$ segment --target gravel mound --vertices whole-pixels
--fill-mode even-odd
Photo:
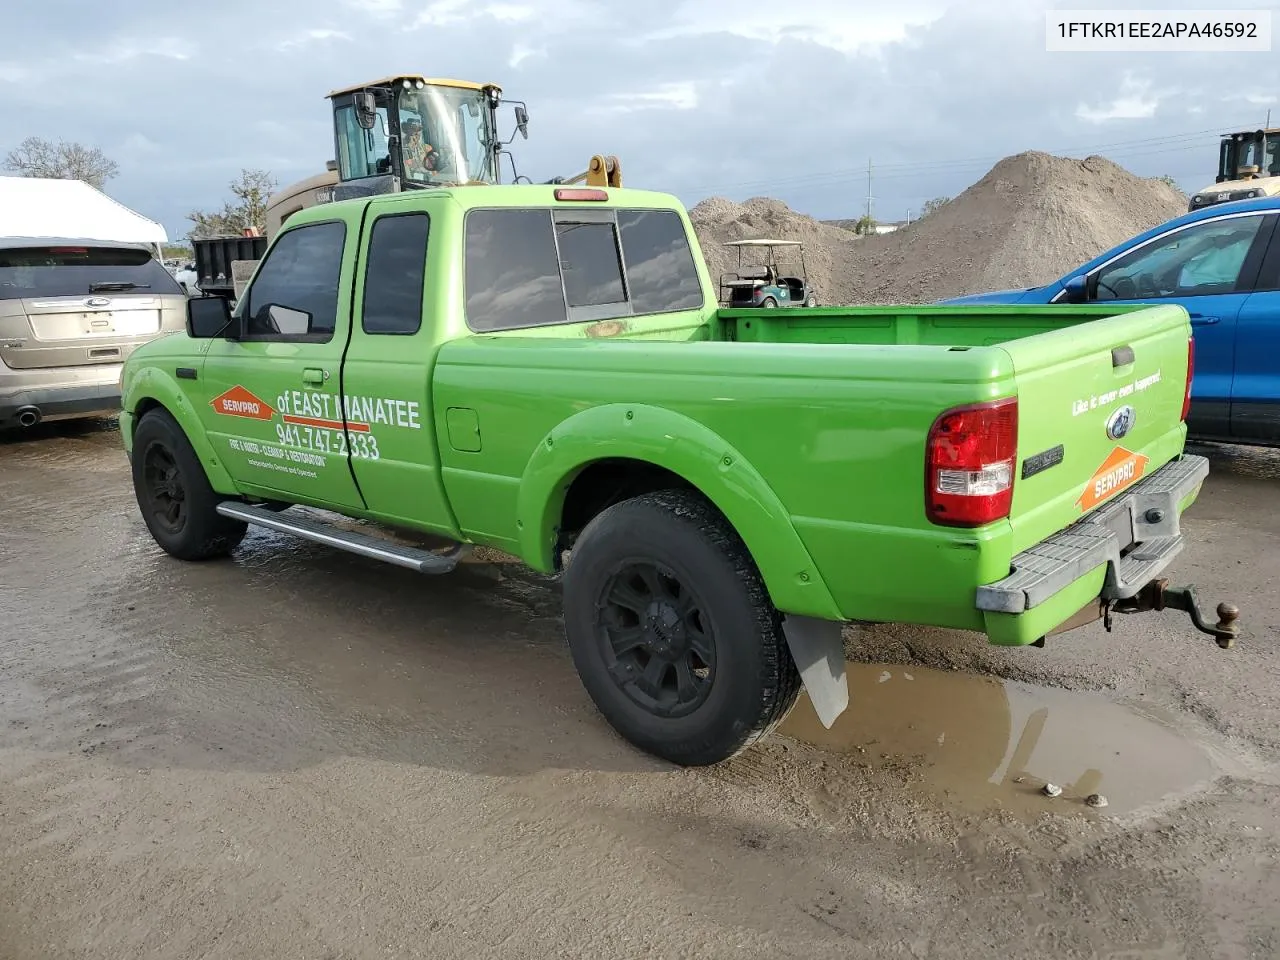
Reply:
[[[689,211],[714,280],[736,262],[736,253],[722,246],[726,241],[760,236],[804,241],[809,274],[821,303],[918,303],[987,290],[1036,285],[1054,280],[1066,271],[1131,236],[1185,212],[1187,197],[1164,181],[1137,177],[1108,159],[1093,155],[1081,161],[1030,151],[1002,159],[983,178],[934,213],[889,235],[861,237],[844,228],[799,214],[777,200],[756,197],[742,204],[711,197]]]

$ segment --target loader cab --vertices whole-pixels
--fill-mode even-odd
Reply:
[[[333,200],[413,189],[466,184],[494,184],[500,182],[497,159],[501,143],[496,126],[496,110],[501,101],[501,89],[495,85],[444,79],[429,79],[415,75],[392,77],[329,93],[334,113],[337,178]]]
[[[1192,212],[1220,203],[1280,195],[1280,127],[1233,133],[1223,136],[1220,142],[1218,170],[1213,184],[1205,187],[1191,195],[1187,210]]]
[[[1220,146],[1220,161],[1215,183],[1260,178],[1280,176],[1280,128],[1246,132],[1238,132],[1223,137]]]

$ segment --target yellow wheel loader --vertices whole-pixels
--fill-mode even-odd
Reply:
[[[517,172],[512,154],[506,148],[518,134],[527,140],[529,119],[525,103],[504,99],[499,84],[398,74],[327,93],[332,106],[335,152],[325,171],[284,187],[268,199],[263,235],[193,240],[199,287],[204,294],[238,297],[271,238],[291,215],[307,207],[342,199],[419,189],[502,183],[503,157],[508,161],[512,182],[531,182]],[[586,170],[569,178],[559,177],[547,182],[621,187],[621,165],[616,156],[592,156]],[[507,140],[500,138],[497,112],[504,103],[514,105],[515,129]]]
[[[1258,197],[1280,195],[1280,127],[1232,133],[1222,136],[1219,149],[1219,169],[1213,185],[1208,186],[1192,195],[1189,205],[1189,212],[1219,203]]]

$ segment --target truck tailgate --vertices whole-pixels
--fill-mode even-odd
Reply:
[[[1018,458],[1010,516],[1014,551],[1021,551],[1082,518],[1180,454],[1186,437],[1182,417],[1187,390],[1191,329],[1186,311],[1178,305],[1160,305],[1007,342],[1002,347],[1012,359],[1018,398]]]

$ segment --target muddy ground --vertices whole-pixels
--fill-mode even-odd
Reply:
[[[556,585],[513,565],[479,562],[436,580],[271,534],[252,533],[234,561],[182,565],[156,549],[139,519],[113,424],[51,425],[0,446],[0,959],[84,958],[654,957],[1265,958],[1280,956],[1280,776],[1280,583],[1280,455],[1227,449],[1213,451],[1213,476],[1186,524],[1192,543],[1173,569],[1211,602],[1227,596],[1243,606],[1245,637],[1225,653],[1174,613],[1088,626],[1037,649],[1000,651],[969,635],[881,626],[849,636],[853,707],[832,732],[820,729],[804,699],[772,741],[715,770],[678,770],[638,753],[608,730],[580,687],[560,635]],[[1047,778],[1064,790],[1053,800],[1038,793]]]

